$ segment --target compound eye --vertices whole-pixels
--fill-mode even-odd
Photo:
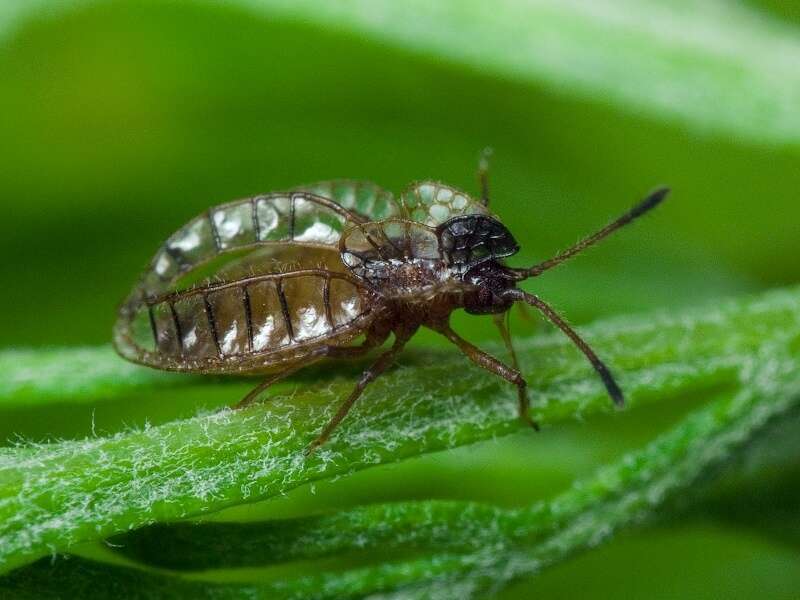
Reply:
[[[512,235],[504,225],[495,219],[482,215],[475,214],[456,217],[445,222],[437,229],[441,247],[448,260],[449,265],[463,272],[481,263],[509,256],[517,252],[520,248]]]

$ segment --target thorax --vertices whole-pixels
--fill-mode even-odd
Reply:
[[[406,321],[413,321],[423,323],[442,320],[454,310],[462,306],[464,287],[461,281],[453,277],[451,270],[441,261],[414,259],[405,261],[384,261],[370,279],[371,287],[375,290],[379,302],[383,304],[389,312]]]

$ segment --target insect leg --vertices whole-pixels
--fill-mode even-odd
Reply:
[[[518,408],[520,418],[529,425],[538,431],[540,426],[529,416],[529,399],[527,393],[527,383],[516,366],[516,358],[514,357],[515,367],[510,367],[489,354],[481,350],[466,340],[462,338],[445,323],[438,326],[434,329],[443,335],[454,344],[475,364],[515,385],[518,391]]]
[[[520,316],[524,320],[527,322],[535,322],[526,304],[522,303],[516,303],[515,306]]]
[[[372,349],[381,346],[389,336],[390,331],[380,327],[369,329],[366,335],[366,339],[358,346],[325,346],[321,351],[325,358],[355,358],[360,356]]]
[[[499,330],[505,345],[511,356],[513,368],[518,372],[520,372],[518,360],[511,336],[509,323],[510,317],[510,311],[504,313],[494,314],[493,319],[495,324]],[[538,425],[532,421],[529,415],[530,404],[527,392],[527,387],[518,388],[518,395],[519,403],[518,408],[520,417],[531,425],[534,429],[538,430]]]
[[[481,191],[481,201],[484,206],[488,206],[489,202],[489,180],[488,176],[489,172],[489,159],[494,151],[489,147],[487,147],[482,150],[481,155],[479,160],[478,173],[479,186]]]
[[[518,361],[516,352],[514,348],[509,326],[510,312],[507,311],[503,313],[497,313],[493,315],[493,320],[500,333],[506,347],[510,354],[512,360],[512,364],[515,370],[519,371]]]
[[[370,331],[362,344],[357,346],[324,346],[316,349],[302,364],[291,366],[284,370],[269,376],[245,396],[233,409],[239,409],[247,407],[254,402],[260,393],[273,384],[315,361],[322,358],[357,358],[384,342],[388,335],[381,332],[374,333]]]
[[[254,402],[260,393],[270,386],[301,369],[302,367],[307,366],[307,363],[291,366],[283,370],[269,376],[260,383],[247,394],[239,403],[234,406],[234,410],[246,408]]]
[[[337,412],[315,440],[309,446],[306,451],[307,456],[311,454],[321,445],[327,441],[330,435],[341,422],[361,395],[368,384],[372,382],[390,366],[403,348],[413,332],[403,334],[395,332],[395,340],[391,348],[385,352],[365,371],[348,397],[341,405]]]
[[[587,358],[603,382],[610,397],[617,406],[624,406],[624,395],[605,363],[599,358],[586,341],[559,316],[552,307],[537,296],[518,289],[513,289],[506,292],[505,296],[517,300],[521,300],[541,311],[554,325],[561,329]]]

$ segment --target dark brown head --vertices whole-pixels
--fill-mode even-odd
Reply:
[[[567,335],[587,357],[601,378],[610,396],[619,407],[624,403],[623,394],[606,365],[597,356],[588,344],[543,300],[518,288],[517,282],[537,276],[569,259],[660,204],[669,191],[665,187],[652,193],[626,213],[608,225],[553,257],[529,268],[510,268],[503,265],[503,259],[520,249],[510,232],[496,220],[484,215],[468,215],[452,219],[442,224],[438,231],[440,246],[450,267],[464,284],[462,303],[467,312],[474,314],[502,313],[509,310],[516,300],[534,307]],[[500,329],[510,349],[510,339],[507,326]]]
[[[453,218],[443,223],[437,230],[440,247],[451,269],[462,275],[484,263],[501,259],[512,255],[519,251],[519,246],[510,231],[496,219],[482,214],[469,214]]]
[[[442,224],[437,231],[441,248],[449,266],[457,276],[468,286],[464,295],[465,309],[472,314],[487,314],[504,312],[509,309],[513,301],[503,297],[503,293],[514,286],[518,278],[513,271],[504,266],[502,259],[514,254],[519,250],[519,246],[510,231],[496,219],[480,214],[471,214],[453,218]]]
[[[504,265],[503,259],[514,254],[519,250],[519,246],[509,230],[496,219],[482,214],[471,214],[453,218],[440,225],[437,231],[440,247],[450,268],[467,286],[464,297],[464,306],[467,312],[474,314],[500,313],[509,309],[520,294],[514,290],[518,281],[537,276],[569,259],[655,207],[664,199],[668,192],[668,188],[659,188],[619,218],[597,232],[550,259],[529,268],[510,268]]]

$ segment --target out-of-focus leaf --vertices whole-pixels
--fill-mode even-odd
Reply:
[[[396,191],[413,178],[432,177],[474,191],[473,166],[478,149],[487,143],[497,150],[492,167],[493,206],[523,246],[515,264],[536,262],[609,218],[654,184],[670,184],[675,193],[663,212],[540,282],[535,289],[579,322],[661,306],[686,306],[703,299],[797,281],[799,207],[792,200],[799,185],[796,101],[797,11],[772,0],[735,3],[696,0],[476,2],[256,0],[167,2],[76,0],[9,0],[0,4],[0,138],[10,141],[0,153],[0,195],[8,208],[0,222],[1,314],[5,347],[51,347],[51,351],[0,351],[0,438],[57,440],[131,435],[133,427],[204,422],[186,417],[236,401],[250,384],[161,374],[126,365],[100,344],[107,343],[115,306],[155,247],[180,223],[216,202],[327,177],[368,177]],[[299,488],[285,498],[235,506],[214,518],[248,520],[314,514],[371,502],[437,498],[477,499],[509,508],[550,496],[598,466],[644,444],[701,398],[723,399],[742,365],[715,341],[695,362],[669,358],[673,380],[659,354],[652,398],[636,377],[640,365],[604,346],[611,338],[591,335],[606,359],[619,360],[632,403],[671,399],[624,417],[568,423],[541,436],[519,435]],[[745,598],[747,588],[778,598],[780,584],[796,590],[780,552],[765,557],[758,542],[794,544],[791,461],[797,448],[769,440],[781,461],[711,497],[702,514],[738,529],[726,551],[723,541],[710,545],[708,562],[735,557],[757,573],[750,588],[738,578],[687,571],[697,588]],[[600,558],[587,570],[585,558],[548,572],[549,590],[590,590],[598,599],[693,589],[663,585],[631,558],[661,541],[640,546],[615,541],[617,573],[635,571],[619,595]],[[72,540],[100,536],[87,520],[77,532],[64,509],[98,515],[86,476],[69,495],[35,496],[40,517],[54,506],[53,520],[32,520],[31,539],[62,521],[66,535],[45,542],[43,552],[63,552]],[[561,380],[555,370],[579,366],[581,360],[548,363],[547,338],[542,346],[526,350],[537,391],[551,398],[585,398],[581,385],[597,385],[584,371]],[[449,393],[492,410],[497,390],[507,419],[513,412],[513,396],[501,384],[475,392],[425,380],[427,363],[445,356],[411,351],[402,358],[407,373],[418,368],[437,401]],[[352,383],[358,364],[305,371],[272,392],[278,397],[297,386],[312,392],[338,374],[321,401],[331,408]],[[193,512],[167,504],[122,517],[118,529]],[[475,341],[495,335],[488,320],[455,314],[458,330]],[[744,357],[771,335],[738,321],[729,327],[748,332],[732,353]],[[98,566],[77,596],[96,595],[101,581],[120,594],[108,566]],[[114,484],[125,500],[135,478],[141,500],[158,477],[142,472]],[[393,390],[379,387],[366,400],[388,410],[376,427],[391,428]],[[52,467],[52,475],[68,477],[106,463],[93,454],[81,468],[77,459]],[[89,447],[76,442],[8,449],[16,459],[47,454],[44,449]],[[130,594],[153,592],[142,572],[118,579]],[[202,437],[197,453],[162,463],[189,473],[208,445]],[[67,568],[49,583],[54,596],[78,589]],[[553,402],[542,412],[543,421],[572,417],[575,407]],[[292,564],[274,566],[285,580],[311,570]],[[467,371],[454,356],[433,379]],[[159,595],[179,595],[177,580],[166,576]],[[606,404],[597,386],[588,411]],[[703,329],[682,350],[698,351]],[[453,551],[446,534],[430,546]],[[44,562],[34,568],[42,579],[54,574]],[[515,322],[516,335],[529,336],[533,327]],[[212,511],[237,494],[211,499]],[[700,484],[678,497],[707,492]],[[431,563],[407,565],[417,575]],[[9,483],[9,471],[1,472],[0,491]],[[200,584],[186,588],[189,597],[199,596]],[[232,451],[221,463],[235,471]],[[668,520],[688,518],[670,507]],[[762,555],[750,565],[742,557]]]
[[[800,143],[800,117],[795,109],[800,101],[800,32],[736,3],[713,0],[660,2],[656,0],[500,0],[490,3],[473,0],[424,1],[362,0],[238,0],[238,4],[269,18],[290,19],[363,35],[423,54],[524,81],[542,83],[560,91],[616,104],[631,110],[670,120],[678,119],[697,129],[717,132],[766,143]],[[0,32],[9,30],[24,17],[55,14],[60,10],[93,3],[89,0],[53,2],[9,1],[0,17]]]
[[[66,352],[62,349],[26,350],[7,350],[0,352],[0,373],[4,374],[0,383],[0,407],[21,406],[30,407],[41,403],[78,402],[91,402],[101,399],[109,399],[121,393],[128,393],[142,387],[178,385],[188,383],[194,378],[177,376],[148,369],[120,360],[109,347],[89,347],[81,349],[73,348]]]

